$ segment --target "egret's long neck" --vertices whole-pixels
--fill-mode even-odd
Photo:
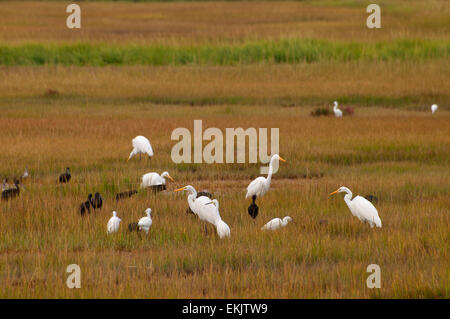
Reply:
[[[195,213],[193,208],[194,206],[195,199],[197,198],[197,193],[194,189],[193,191],[189,191],[192,193],[188,196],[188,203],[192,211]]]
[[[350,190],[346,190],[346,195],[344,196],[344,200],[347,204],[349,206],[351,205],[351,201],[352,197],[353,196],[351,191]]]
[[[288,220],[284,219],[282,219],[281,223],[282,227],[286,226],[288,224]]]
[[[269,165],[269,170],[267,178],[268,183],[270,184],[273,172],[273,164],[275,159],[273,158],[272,158]]]

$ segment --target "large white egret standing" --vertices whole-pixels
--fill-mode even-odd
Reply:
[[[142,178],[141,188],[144,188],[154,186],[163,185],[167,184],[165,179],[166,177],[170,179],[171,181],[175,181],[174,180],[169,174],[166,170],[160,175],[155,172],[148,173],[143,175]]]
[[[343,114],[343,113],[338,107],[338,102],[336,101],[334,101],[334,106],[333,110],[335,115],[335,117],[340,118],[342,118]]]
[[[146,212],[147,216],[146,217],[142,217],[138,222],[139,231],[140,230],[144,230],[147,235],[152,224],[152,220],[151,215],[152,210],[149,208],[147,208],[145,212]]]
[[[118,216],[117,218],[117,212],[115,211],[112,212],[113,215],[109,220],[107,224],[107,231],[109,234],[117,232],[119,228],[121,220]]]
[[[431,104],[431,110],[433,115],[438,109],[438,105],[437,104],[433,104],[432,106]]]
[[[346,187],[342,186],[337,190],[331,193],[330,195],[337,194],[335,193],[345,192],[344,200],[349,208],[352,214],[353,215],[363,222],[368,222],[371,227],[377,226],[378,228],[382,228],[382,223],[380,218],[379,218],[377,210],[372,203],[363,197],[359,196],[359,195],[352,199],[353,194],[352,194],[351,190]]]
[[[271,220],[260,229],[264,230],[275,230],[285,226],[293,219],[289,216],[287,216],[282,219],[278,218],[275,218]]]
[[[140,154],[140,158],[142,154],[146,154],[150,157],[154,155],[153,150],[149,140],[145,137],[143,136],[136,136],[132,141],[133,150],[132,151],[127,161],[137,154]]]
[[[197,197],[197,191],[190,185],[174,190],[176,192],[185,190],[189,192],[188,198],[187,198],[189,206],[193,213],[198,216],[200,220],[206,221],[216,226],[217,232],[220,238],[229,235],[229,228],[227,224],[221,219],[218,209],[218,202],[211,201],[211,199],[206,196],[201,196]],[[212,206],[209,204],[214,204]]]
[[[269,165],[269,170],[267,178],[263,177],[259,177],[255,179],[248,185],[247,190],[246,199],[250,197],[252,198],[252,204],[248,208],[248,213],[255,219],[258,214],[259,209],[255,202],[257,197],[261,197],[269,190],[273,171],[273,164],[275,160],[280,160],[286,162],[282,157],[275,153],[271,158]]]

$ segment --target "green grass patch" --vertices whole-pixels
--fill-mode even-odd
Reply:
[[[187,46],[146,45],[116,45],[80,43],[76,44],[47,44],[0,45],[0,65],[11,66],[56,65],[54,64],[84,66],[131,65],[241,65],[257,63],[312,63],[322,61],[366,61],[415,60],[444,59],[449,57],[450,45],[449,41],[421,40],[398,40],[390,42],[362,43],[352,42],[348,43],[309,39],[283,39],[285,40],[251,42],[243,44],[230,44]]]

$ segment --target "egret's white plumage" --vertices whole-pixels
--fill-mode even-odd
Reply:
[[[289,216],[287,216],[282,219],[278,218],[275,218],[271,220],[260,229],[264,230],[275,230],[285,226],[293,219]]]
[[[146,217],[142,217],[138,222],[139,231],[140,230],[144,230],[147,235],[152,224],[151,213],[152,210],[149,208],[147,208],[145,212],[146,212],[147,216]]]
[[[165,185],[166,183],[165,177],[169,178],[172,181],[174,181],[167,171],[166,171],[159,175],[158,173],[154,172],[148,173],[143,175],[142,178],[141,188],[143,188],[158,185]]]
[[[379,218],[377,210],[372,203],[363,197],[359,196],[359,195],[352,199],[353,194],[352,194],[351,190],[343,186],[329,195],[332,195],[339,192],[345,192],[344,200],[349,208],[352,214],[353,215],[363,222],[368,222],[372,229],[375,225],[380,228],[382,227],[382,223],[380,218]]]
[[[338,102],[336,101],[334,101],[334,105],[333,112],[334,110],[335,117],[340,118],[343,116],[343,112],[338,108]]]
[[[121,220],[118,216],[117,218],[117,212],[115,211],[112,212],[113,215],[109,220],[107,224],[107,232],[109,233],[113,233],[118,231],[120,224]]]
[[[189,185],[182,188],[175,190],[175,192],[185,190],[189,192],[188,198],[188,202],[189,206],[194,213],[194,214],[198,216],[200,220],[205,221],[214,225],[220,238],[229,237],[230,235],[230,229],[228,225],[222,220],[219,211],[219,202],[216,200],[212,200],[205,196],[201,196],[197,198],[197,193],[194,187]]]
[[[263,177],[259,177],[254,180],[248,185],[247,190],[246,198],[248,198],[254,196],[260,197],[262,196],[269,190],[273,171],[273,164],[275,160],[280,160],[285,162],[286,161],[277,154],[274,154],[271,158],[269,165],[269,170],[267,178]]]
[[[133,150],[132,151],[128,159],[129,160],[134,156],[138,154],[146,154],[150,157],[153,156],[153,150],[149,140],[146,137],[142,136],[136,136],[132,141]]]
[[[438,105],[437,104],[433,104],[432,106],[431,104],[431,110],[433,115],[438,109]]]

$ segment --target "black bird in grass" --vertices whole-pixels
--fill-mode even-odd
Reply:
[[[160,192],[166,190],[167,188],[165,184],[160,184],[162,185],[152,185],[148,187],[146,188],[148,188],[154,193]]]
[[[252,197],[252,202],[248,208],[248,212],[250,216],[254,219],[256,218],[259,212],[259,209],[255,202],[257,197],[258,196],[254,195]]]
[[[133,222],[128,225],[129,232],[137,231],[138,233],[139,229],[138,222]]]
[[[198,198],[202,196],[205,196],[211,199],[213,199],[213,195],[209,192],[204,190],[205,191],[201,191],[197,193],[197,197],[195,198]],[[194,214],[192,210],[191,210],[189,206],[186,211],[186,214]]]
[[[81,216],[84,216],[86,212],[87,211],[90,215],[90,201],[88,200],[84,202],[80,205],[79,211]],[[92,196],[91,193],[90,195]]]
[[[64,183],[69,182],[71,178],[70,170],[67,166],[66,170],[67,171],[59,176],[59,181],[60,183]]]
[[[94,199],[90,193],[91,197],[89,199],[91,205],[94,209],[99,209],[101,208],[103,203],[103,199],[99,192],[96,192],[94,196]]]
[[[377,202],[378,201],[378,197],[377,197],[373,195],[369,194],[365,196],[366,199],[373,203]]]
[[[131,197],[132,195],[137,194],[137,190],[130,190],[128,191],[127,191],[119,193],[116,194],[116,201],[118,201],[120,199]]]
[[[18,196],[20,194],[20,190],[19,185],[20,184],[19,180],[16,179],[14,183],[15,188],[9,188],[2,191],[2,200],[8,200]]]

